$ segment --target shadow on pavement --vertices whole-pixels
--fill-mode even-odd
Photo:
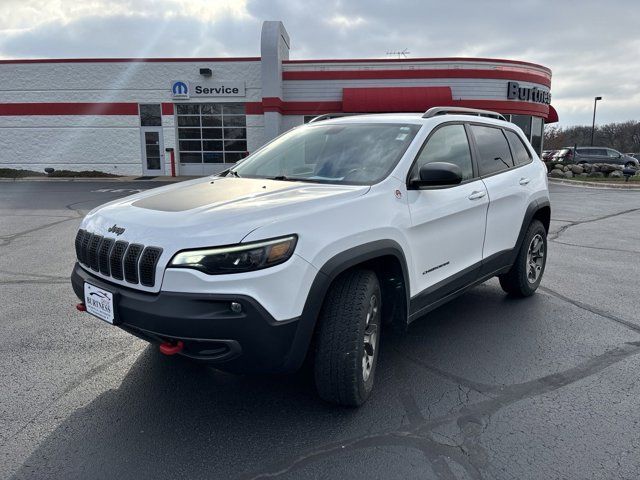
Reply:
[[[151,345],[141,353],[117,389],[104,392],[84,408],[77,410],[65,420],[40,444],[17,473],[15,478],[231,478],[260,470],[330,442],[399,427],[406,423],[459,410],[486,386],[511,382],[518,375],[525,377],[548,373],[544,364],[537,369],[529,365],[542,356],[538,346],[549,343],[555,333],[548,325],[558,321],[548,297],[541,295],[520,302],[507,298],[493,285],[475,289],[414,324],[406,334],[388,336],[383,343],[376,388],[370,401],[361,409],[345,409],[325,404],[317,398],[310,375],[304,373],[288,376],[235,376],[181,359],[163,357]],[[425,455],[412,460],[403,449],[376,456],[388,462],[392,457],[415,474],[430,468]],[[572,355],[562,339],[555,341],[555,365],[573,363]],[[351,467],[344,465],[341,474],[351,476],[366,473],[350,459]],[[384,464],[370,464],[369,468],[384,468]],[[406,476],[396,469],[388,475]],[[349,467],[358,470],[349,475]],[[578,344],[579,355],[585,354]],[[333,459],[347,461],[346,457]]]

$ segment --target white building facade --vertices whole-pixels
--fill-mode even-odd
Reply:
[[[281,133],[320,114],[423,111],[433,106],[464,106],[499,111],[524,129],[536,149],[542,149],[542,131],[544,123],[557,121],[557,115],[550,103],[551,71],[545,67],[525,62],[497,59],[441,58],[417,59],[289,60],[290,40],[282,22],[265,22],[262,28],[260,56],[244,58],[97,59],[0,60],[0,167],[41,171],[45,168],[60,170],[94,170],[121,175],[157,176],[162,175],[206,175],[223,170]]]

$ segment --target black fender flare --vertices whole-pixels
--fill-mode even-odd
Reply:
[[[290,372],[299,369],[305,359],[326,294],[331,284],[337,276],[354,266],[379,257],[388,256],[393,256],[399,261],[402,271],[405,287],[407,312],[409,307],[409,274],[406,259],[402,247],[395,240],[379,240],[360,245],[341,252],[328,260],[319,270],[308,293],[291,348],[282,369]]]
[[[547,199],[542,199],[538,200],[534,200],[528,205],[515,246],[510,256],[509,266],[513,265],[522,245],[527,230],[530,224],[537,212],[546,207],[550,207],[550,201]]]

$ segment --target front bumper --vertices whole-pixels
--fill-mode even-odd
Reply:
[[[114,293],[114,306],[117,326],[139,337],[151,342],[159,342],[180,340],[185,344],[181,355],[211,363],[222,369],[239,372],[284,372],[296,370],[302,364],[309,340],[306,328],[300,329],[300,318],[277,321],[252,297],[241,295],[168,292],[147,293],[116,285],[93,276],[76,263],[71,276],[72,285],[77,297],[84,301],[84,283],[87,282]],[[237,302],[243,307],[240,313],[234,313],[230,307],[231,302]]]

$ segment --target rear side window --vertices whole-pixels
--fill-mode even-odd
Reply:
[[[513,166],[513,161],[507,140],[502,130],[503,129],[477,125],[471,125],[471,129],[478,148],[479,157],[478,160],[479,172],[481,176],[488,175],[508,169]]]
[[[425,164],[435,162],[446,162],[454,164],[460,167],[463,181],[473,178],[473,170],[469,144],[464,126],[460,124],[446,125],[440,128],[433,133],[420,153],[417,160],[415,169],[412,176],[417,177],[419,173],[419,169]]]
[[[505,133],[509,141],[511,148],[515,165],[520,165],[528,163],[532,160],[531,154],[524,144],[519,136],[514,132],[507,130],[506,129]]]

